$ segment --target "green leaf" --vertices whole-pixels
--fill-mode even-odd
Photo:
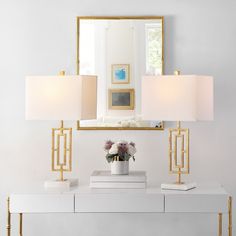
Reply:
[[[118,155],[116,154],[107,154],[106,157],[107,162],[110,163],[114,161],[116,156]]]
[[[127,153],[125,153],[124,158],[125,161],[129,161],[130,157],[131,156]]]

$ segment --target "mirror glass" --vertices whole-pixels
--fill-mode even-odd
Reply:
[[[81,75],[98,75],[97,120],[80,121],[79,129],[157,129],[155,130],[163,129],[163,122],[142,120],[141,111],[141,79],[143,75],[158,75],[163,74],[163,17],[77,17],[77,24],[78,33],[77,44],[77,72]]]

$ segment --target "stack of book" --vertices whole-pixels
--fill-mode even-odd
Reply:
[[[90,177],[90,187],[93,188],[109,188],[118,189],[116,188],[125,189],[142,189],[146,188],[146,172],[144,171],[130,171],[129,175],[111,175],[111,171],[101,171],[95,170]]]

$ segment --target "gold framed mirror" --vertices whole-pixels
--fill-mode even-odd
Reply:
[[[76,63],[77,69],[77,74],[86,75],[98,75],[98,97],[97,112],[98,116],[96,120],[88,120],[78,122],[77,129],[82,130],[164,130],[164,125],[163,121],[148,121],[142,120],[141,111],[141,79],[143,75],[154,75],[163,74],[164,70],[164,16],[77,16],[77,59]]]

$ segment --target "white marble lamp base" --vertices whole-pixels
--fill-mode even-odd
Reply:
[[[63,181],[57,180],[48,180],[44,182],[44,185],[45,189],[54,189],[64,191],[70,190],[71,187],[78,186],[78,179],[67,179]]]
[[[165,183],[161,184],[161,189],[171,190],[175,190],[186,191],[191,189],[196,188],[197,184],[193,182],[194,183],[184,183],[180,184],[174,183]]]

